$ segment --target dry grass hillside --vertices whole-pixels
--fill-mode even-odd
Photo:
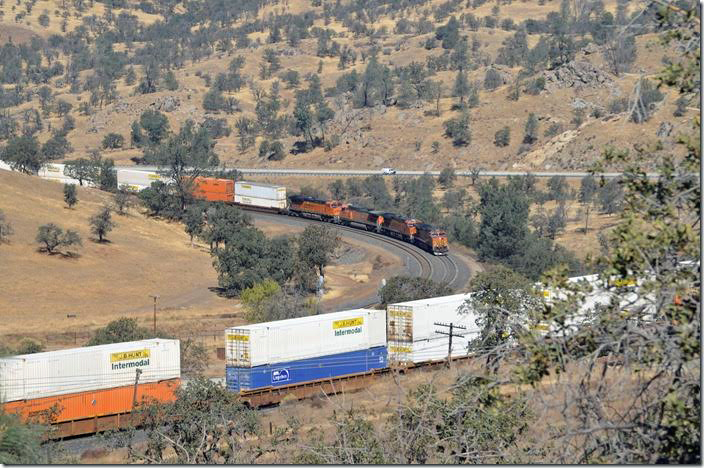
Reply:
[[[63,200],[62,184],[8,171],[0,171],[0,209],[15,230],[9,244],[0,245],[0,310],[2,321],[0,339],[12,344],[26,337],[35,338],[50,348],[73,345],[75,331],[78,345],[87,342],[95,329],[123,316],[137,319],[144,326],[152,327],[152,294],[158,294],[158,328],[181,337],[207,335],[206,344],[210,347],[221,346],[221,329],[245,322],[239,301],[220,297],[212,290],[219,284],[207,246],[196,243],[193,248],[181,224],[146,218],[141,209],[131,208],[126,216],[112,215],[118,225],[107,236],[109,242],[97,243],[90,233],[89,218],[103,206],[112,202],[110,194],[94,189],[78,187],[78,204],[72,209],[67,208]],[[381,249],[345,244],[338,259],[327,270],[327,293],[323,299],[323,306],[333,308],[341,300],[375,291],[382,277],[388,277],[401,266],[398,259],[390,256]],[[84,242],[73,257],[39,252],[35,238],[39,226],[50,222],[78,232]],[[257,226],[269,235],[295,234],[301,229],[283,228],[270,222],[257,222]],[[211,339],[213,330],[217,330],[217,339]]]
[[[316,13],[312,26],[336,31],[335,41],[358,52],[356,63],[339,70],[337,57],[316,56],[317,38],[305,38],[293,47],[284,40],[267,45],[268,29],[257,25],[247,36],[252,46],[224,51],[210,43],[210,55],[195,61],[186,59],[182,67],[173,70],[180,87],[172,92],[160,85],[155,93],[136,94],[136,84],[127,86],[123,77],[115,80],[117,96],[113,102],[93,108],[87,116],[77,111],[80,103],[90,100],[90,91],[71,92],[62,75],[48,81],[55,97],[71,103],[77,127],[67,135],[73,149],[66,159],[82,156],[97,148],[108,131],[124,135],[127,147],[104,152],[120,164],[131,164],[130,158],[139,157],[143,151],[130,147],[130,125],[147,108],[161,109],[167,116],[172,130],[177,130],[188,118],[201,123],[206,117],[225,118],[233,133],[218,139],[215,148],[222,162],[229,166],[372,168],[391,166],[403,169],[436,170],[448,165],[461,169],[476,168],[519,170],[586,169],[596,162],[607,145],[630,148],[656,143],[658,130],[666,123],[665,131],[676,134],[685,129],[692,110],[679,117],[673,117],[675,95],[668,94],[656,105],[651,119],[640,125],[629,121],[627,113],[610,114],[607,109],[610,100],[629,97],[639,76],[653,77],[674,52],[663,49],[656,34],[637,35],[637,57],[629,72],[616,76],[607,68],[599,46],[577,51],[574,61],[591,63],[606,78],[603,83],[562,87],[565,82],[549,83],[537,96],[523,92],[517,101],[506,99],[521,67],[499,67],[506,83],[491,92],[480,85],[479,106],[470,111],[471,144],[456,148],[444,134],[443,121],[460,114],[451,108],[456,99],[451,96],[456,71],[438,71],[431,79],[443,83],[439,117],[428,114],[435,109],[436,102],[420,102],[405,110],[396,105],[355,108],[345,96],[327,99],[336,116],[328,126],[328,134],[339,137],[339,145],[327,151],[321,146],[302,154],[290,154],[282,161],[269,161],[258,156],[258,146],[264,137],[258,136],[255,145],[242,152],[238,148],[239,138],[234,124],[242,116],[254,118],[254,87],[266,91],[288,70],[299,72],[303,89],[306,74],[317,72],[319,63],[322,88],[334,87],[338,77],[353,70],[363,75],[367,63],[360,58],[374,47],[380,49],[379,62],[396,67],[443,54],[441,46],[428,50],[422,46],[448,18],[436,20],[434,14],[448,2],[433,0],[403,9],[403,16],[387,12],[367,24],[377,31],[372,37],[356,34],[333,17],[327,23],[323,17],[324,4],[305,1],[268,3],[254,15],[248,14],[231,24],[232,28],[289,14]],[[29,14],[25,1],[5,2],[0,7],[0,41],[29,43],[33,35],[45,38],[62,33],[62,21],[67,32],[95,28],[96,21],[110,13],[101,2],[33,1]],[[494,16],[499,24],[509,18],[516,24],[528,19],[543,20],[551,12],[560,12],[560,1],[525,0],[510,2],[485,2],[474,8],[471,2],[455,2],[454,16],[473,14],[476,18]],[[224,94],[239,101],[240,113],[207,113],[201,104],[208,89],[204,77],[226,72],[230,61],[237,55],[245,58],[242,74],[247,84],[238,92]],[[515,31],[481,26],[474,32],[462,22],[459,34],[478,42],[477,68],[469,72],[470,80],[482,83],[488,66],[494,62],[503,40],[512,37]],[[132,14],[143,27],[165,19],[162,15],[146,13],[130,0],[112,11],[112,15]],[[282,68],[269,79],[261,79],[258,71],[267,47],[278,53]],[[424,18],[432,22],[433,32],[418,34],[397,34],[395,28],[401,19],[415,21]],[[528,113],[535,113],[539,119],[538,142],[519,152]],[[282,114],[293,113],[295,89],[287,89],[281,81]],[[37,135],[42,142],[49,138],[51,129],[60,126],[63,119],[52,112],[45,120],[44,130]],[[510,142],[505,148],[494,145],[494,134],[504,126],[510,127]],[[7,111],[20,122],[23,111],[38,107],[37,97]],[[133,56],[144,43],[118,43],[113,48]],[[585,120],[578,126],[571,121],[576,107],[586,108]],[[300,138],[285,134],[281,140],[287,153]],[[630,1],[627,14],[638,12],[644,4]],[[616,0],[603,1],[605,10],[615,14]],[[528,34],[529,48],[537,43],[541,34]],[[144,73],[143,66],[135,65],[137,84]],[[549,126],[561,127],[554,136],[544,135]],[[93,73],[90,69],[79,72],[82,83]],[[39,17],[44,12],[49,18],[49,25],[41,26]],[[54,59],[67,65],[68,58],[60,52]],[[176,14],[185,10],[183,4],[173,1]],[[542,73],[523,79],[523,88]],[[439,150],[432,149],[434,141],[439,143]],[[29,83],[29,90],[40,87]]]
[[[16,232],[1,249],[3,274],[0,280],[0,309],[3,315],[2,335],[13,334],[28,336],[58,334],[76,329],[82,334],[121,316],[134,317],[148,324],[152,309],[149,294],[160,294],[159,308],[169,310],[159,316],[160,326],[204,310],[215,311],[234,310],[233,305],[209,291],[209,287],[217,286],[217,276],[206,249],[192,247],[180,224],[152,220],[131,209],[126,216],[112,215],[117,225],[107,237],[110,242],[98,243],[92,239],[88,219],[103,205],[112,202],[109,194],[88,188],[78,187],[78,205],[69,210],[63,201],[62,184],[0,170],[0,207]],[[78,256],[72,258],[39,252],[35,237],[39,226],[50,222],[77,231],[84,245],[76,250]],[[66,314],[77,315],[75,319],[68,319]]]

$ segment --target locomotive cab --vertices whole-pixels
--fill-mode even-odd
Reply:
[[[431,240],[433,253],[437,255],[446,255],[448,251],[448,240],[446,231],[439,229],[433,229],[430,233]]]

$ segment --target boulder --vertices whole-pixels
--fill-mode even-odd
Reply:
[[[159,110],[162,110],[166,112],[171,112],[177,109],[180,105],[180,101],[177,97],[171,96],[165,96],[161,101],[159,107],[158,105]]]
[[[582,52],[586,55],[588,55],[596,53],[600,51],[600,47],[594,43],[590,43],[582,49]]]
[[[656,133],[657,138],[662,138],[669,137],[673,131],[674,127],[671,123],[667,122],[662,122],[659,127]]]
[[[597,88],[606,86],[610,86],[614,81],[599,68],[586,61],[572,61],[554,70],[549,70],[542,73],[546,81],[546,89],[551,90],[563,88]]]

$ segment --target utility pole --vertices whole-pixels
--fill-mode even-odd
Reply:
[[[161,296],[157,295],[149,295],[149,297],[153,298],[154,302],[153,317],[153,329],[155,335],[156,333],[156,315],[157,299]]]
[[[452,322],[448,324],[436,322],[434,322],[435,327],[436,326],[449,328],[449,332],[441,330],[436,330],[436,333],[449,336],[448,350],[447,361],[447,366],[450,367],[451,361],[452,340],[454,336],[459,338],[463,338],[463,336],[458,334],[453,333],[454,328],[458,328],[466,331],[466,327],[460,325],[456,325]]]
[[[141,368],[137,368],[136,371],[136,375],[135,379],[133,395],[132,409],[133,411],[137,403],[137,393],[139,378],[142,372]]]

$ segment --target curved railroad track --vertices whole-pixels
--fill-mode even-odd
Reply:
[[[444,256],[435,256],[411,244],[378,233],[308,218],[287,216],[257,211],[250,212],[253,219],[300,227],[313,223],[320,223],[331,226],[340,231],[341,236],[356,241],[383,247],[390,253],[402,259],[404,263],[405,271],[397,273],[412,276],[417,276],[448,284],[452,290],[462,289],[466,284],[471,274],[469,267],[462,261],[451,254]],[[375,293],[374,295],[354,299],[338,306],[338,309],[366,307],[379,302],[379,296]]]
[[[331,225],[340,231],[341,236],[358,242],[384,247],[386,251],[401,258],[404,262],[405,271],[397,273],[427,278],[446,283],[456,292],[466,284],[470,275],[470,270],[464,261],[450,253],[446,256],[435,256],[408,243],[377,233],[342,225]],[[79,455],[89,449],[104,447],[104,442],[99,435],[86,435],[68,439],[60,442],[61,447],[68,453]],[[277,223],[289,226],[303,227],[310,223],[318,223],[331,224],[313,219],[287,216],[256,211],[249,211],[253,219]],[[380,302],[378,297],[375,293],[373,296],[358,298],[337,306],[338,310],[366,307]],[[136,440],[141,443],[147,439],[144,430],[138,429],[136,435]],[[258,411],[272,411],[274,408],[262,408]],[[222,377],[210,380],[222,381]]]

